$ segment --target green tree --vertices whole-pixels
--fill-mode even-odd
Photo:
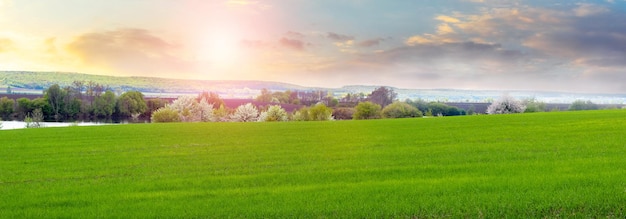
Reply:
[[[65,97],[67,94],[58,84],[54,84],[44,91],[44,97],[48,102],[51,109],[51,111],[55,120],[59,120],[60,119],[62,115],[61,115],[65,102]]]
[[[148,99],[146,102],[147,108],[147,112],[151,113],[150,114],[158,109],[163,107],[166,105],[166,101],[159,98],[156,98],[152,99]]]
[[[357,120],[368,119],[377,119],[381,118],[381,106],[375,103],[368,101],[364,102],[360,102],[355,108],[355,112],[353,115],[353,119]]]
[[[14,111],[15,104],[15,100],[9,98],[5,96],[5,97],[0,98],[0,116],[4,119],[8,119]]]
[[[131,116],[143,114],[148,108],[146,103],[144,99],[144,95],[138,91],[129,91],[122,94],[118,99],[117,104],[117,108],[120,115],[127,116]]]
[[[576,100],[569,106],[569,110],[575,111],[580,110],[595,110],[599,109],[598,105],[589,100],[586,101],[582,100]]]
[[[24,98],[18,98],[16,102],[17,102],[16,112],[20,118],[22,118],[26,116],[26,115],[34,110],[32,102],[30,99],[26,98],[22,97]]]
[[[103,95],[99,96],[94,99],[94,104],[93,108],[94,114],[97,117],[110,117],[113,113],[115,109],[116,105],[115,93],[111,90],[107,90]]]
[[[415,107],[404,102],[401,102],[397,101],[382,109],[382,114],[384,118],[405,118],[418,117],[422,117],[422,112],[420,111]]]

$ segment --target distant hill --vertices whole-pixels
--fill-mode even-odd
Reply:
[[[243,92],[248,88],[251,92],[265,88],[272,90],[306,90],[307,88],[300,86],[286,83],[262,81],[252,81],[204,80],[193,80],[171,79],[151,77],[122,77],[63,72],[43,72],[21,71],[0,71],[1,87],[10,86],[17,89],[43,90],[54,84],[58,84],[63,87],[69,86],[75,81],[91,81],[108,86],[112,89],[124,91],[133,90],[149,93],[172,93],[176,94],[191,93],[198,93],[204,91],[216,91],[225,92],[237,90]]]
[[[166,96],[173,97],[186,94],[197,94],[203,91],[210,91],[219,93],[223,98],[250,99],[255,97],[259,94],[261,89],[266,88],[273,91],[295,90],[302,91],[315,91],[319,90],[326,91],[338,98],[348,93],[361,93],[368,94],[379,86],[375,85],[350,85],[339,88],[330,88],[308,87],[287,83],[267,81],[237,80],[189,80],[148,77],[122,77],[62,72],[5,71],[0,71],[0,93],[4,93],[9,85],[13,93],[25,93],[40,94],[45,89],[54,84],[58,84],[63,87],[71,85],[73,81],[91,81],[108,86],[113,90],[121,92],[132,90],[140,91],[149,96]],[[464,102],[468,103],[489,102],[499,97],[505,93],[517,98],[534,98],[549,103],[570,103],[577,99],[588,100],[601,104],[626,104],[626,94],[589,94],[558,92],[528,91],[477,90],[443,89],[405,89],[392,87],[398,94],[398,100],[413,99],[423,99],[428,101],[451,102]]]

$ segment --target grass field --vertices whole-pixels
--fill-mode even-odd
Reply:
[[[223,123],[149,124],[10,130],[0,131],[0,218],[84,218],[102,217],[127,218],[147,217],[272,218],[311,218],[466,217],[471,218],[534,217],[596,217],[625,218],[626,212],[626,110],[563,112],[510,115],[359,121],[268,123]]]

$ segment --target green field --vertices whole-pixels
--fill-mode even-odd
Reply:
[[[530,114],[360,121],[264,123],[219,123],[145,124],[12,130],[0,131],[0,217],[7,218],[138,218],[150,217],[257,218],[358,218],[465,217],[470,218],[535,217],[596,217],[625,218],[626,211],[626,110],[540,113]]]

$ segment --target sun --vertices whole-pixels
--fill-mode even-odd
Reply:
[[[206,61],[216,66],[230,66],[236,64],[238,60],[239,46],[239,42],[233,34],[223,33],[217,34],[212,34],[205,38],[202,43],[201,48],[198,48],[198,58],[203,61]]]

